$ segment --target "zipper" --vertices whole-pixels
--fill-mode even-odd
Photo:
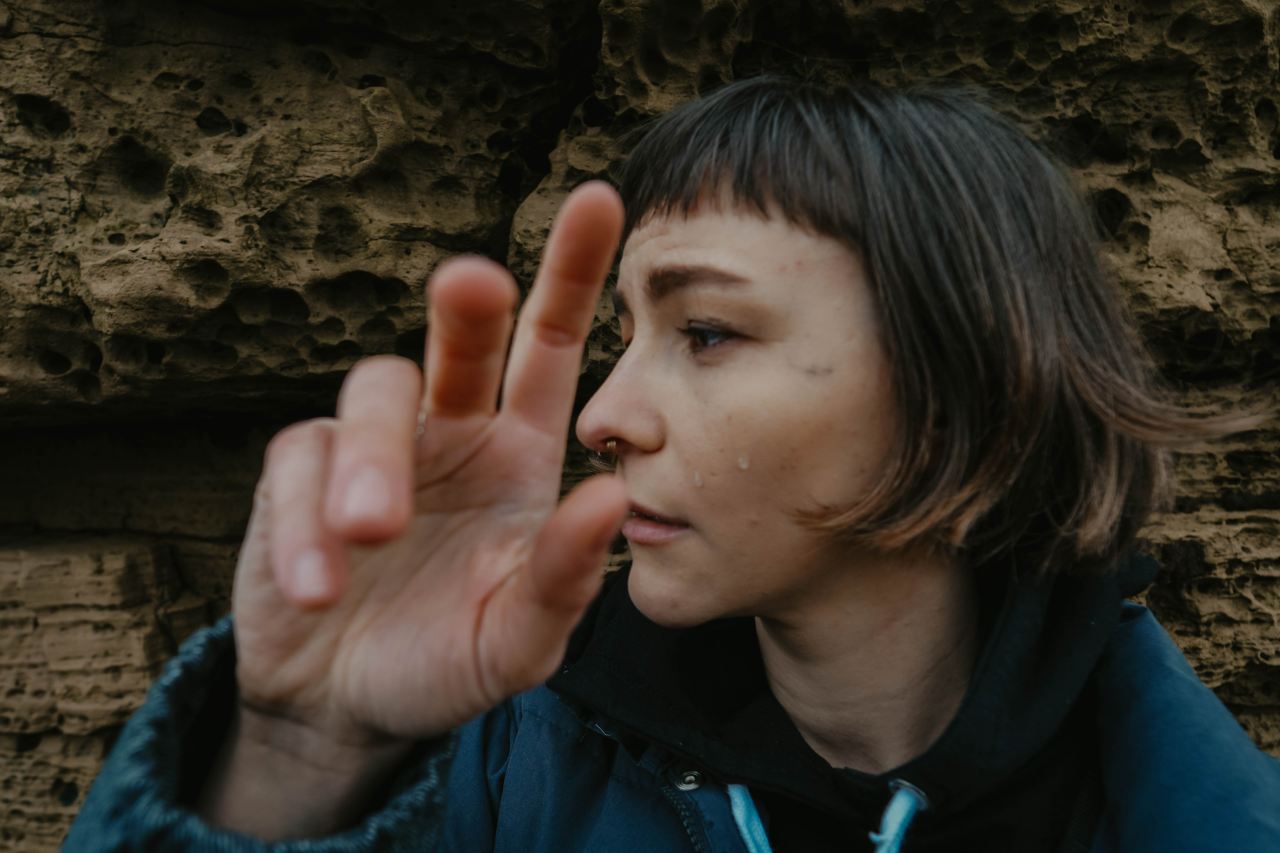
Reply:
[[[670,786],[664,784],[661,788],[664,795],[676,811],[696,853],[711,853],[696,831],[695,820],[688,805],[681,801],[678,793]]]

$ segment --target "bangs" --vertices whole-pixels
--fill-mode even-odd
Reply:
[[[779,214],[794,225],[845,241],[859,241],[862,231],[847,188],[860,184],[848,146],[861,148],[861,158],[874,160],[873,143],[861,122],[845,120],[837,129],[832,117],[857,118],[849,111],[855,102],[784,78],[760,77],[748,88],[730,88],[666,114],[640,130],[644,134],[621,169],[620,186],[626,213],[624,237],[649,216],[686,215],[709,198],[766,216]]]

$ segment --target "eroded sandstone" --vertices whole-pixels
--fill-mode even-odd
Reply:
[[[893,84],[927,80],[978,85],[1064,159],[1094,210],[1125,297],[1161,371],[1182,400],[1222,409],[1276,383],[1280,352],[1280,12],[1265,0],[866,0],[857,4],[824,0],[505,0],[482,4],[270,0],[186,2],[0,2],[0,520],[0,765],[0,849],[54,850],[117,730],[180,639],[226,610],[238,544],[266,440],[286,422],[329,412],[344,370],[369,353],[420,354],[424,332],[422,282],[436,262],[461,250],[504,258],[527,285],[554,209],[574,183],[610,173],[625,154],[624,135],[663,110],[736,77],[771,69]],[[1178,502],[1148,528],[1148,547],[1167,567],[1147,598],[1200,672],[1263,747],[1280,753],[1280,427],[1273,423],[1180,458]],[[602,305],[584,365],[583,401],[620,349],[609,308]],[[566,482],[587,474],[585,454],[571,446]]]

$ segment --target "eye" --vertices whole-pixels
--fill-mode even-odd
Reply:
[[[679,331],[688,339],[690,349],[695,353],[721,345],[739,336],[728,330],[711,324],[691,322]]]

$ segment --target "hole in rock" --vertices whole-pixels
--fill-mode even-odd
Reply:
[[[312,349],[311,356],[317,361],[332,364],[343,362],[353,362],[363,356],[363,350],[355,341],[344,340],[335,345],[318,345]]]
[[[424,357],[426,334],[425,327],[401,333],[397,336],[394,349],[395,353],[403,357],[418,361]]]
[[[98,376],[86,371],[77,371],[68,375],[75,391],[82,399],[88,402],[98,402],[101,398],[101,382]]]
[[[40,135],[59,136],[65,133],[70,127],[70,116],[67,110],[55,101],[43,96],[27,94],[20,94],[13,97],[19,122],[29,130]]]
[[[1061,143],[1075,162],[1084,163],[1095,157],[1107,162],[1123,162],[1128,156],[1128,146],[1122,130],[1106,126],[1090,115],[1082,115],[1069,120],[1061,139]]]
[[[1176,123],[1166,118],[1158,120],[1152,124],[1150,134],[1153,142],[1164,147],[1172,147],[1182,140],[1183,136],[1180,129]]]
[[[639,67],[644,76],[649,83],[657,85],[662,83],[666,78],[669,66],[666,58],[663,54],[660,47],[653,40],[648,40],[641,49],[638,57]]]
[[[1181,44],[1204,33],[1207,28],[1204,22],[1191,13],[1185,13],[1176,18],[1170,26],[1167,35],[1167,41],[1171,44]]]
[[[122,367],[136,367],[142,365],[146,360],[145,344],[141,339],[126,335],[116,335],[107,339],[105,345],[107,358],[113,363]]]
[[[58,352],[51,350],[42,350],[37,357],[37,361],[41,369],[49,375],[61,375],[67,373],[71,368],[72,364],[69,358]]]
[[[1277,123],[1277,108],[1275,103],[1271,100],[1267,98],[1261,98],[1255,105],[1255,114],[1259,120],[1261,122],[1270,129],[1274,129]]]
[[[329,317],[322,322],[315,328],[315,332],[317,339],[327,343],[334,343],[343,339],[346,335],[346,327],[342,320],[336,317]]]
[[[322,75],[327,76],[334,74],[336,70],[334,64],[326,53],[316,50],[306,50],[302,57],[302,62],[303,66]]]
[[[78,785],[74,782],[67,782],[61,785],[56,795],[59,803],[65,806],[71,806],[77,801],[79,794],[79,790]]]
[[[349,256],[355,254],[363,248],[364,242],[362,230],[358,221],[348,208],[336,204],[322,209],[318,218],[317,231],[314,241],[314,247],[318,254],[333,256]]]
[[[699,71],[697,77],[696,89],[699,94],[705,94],[710,92],[717,88],[725,82],[721,69],[715,66],[705,65]],[[598,123],[602,125],[606,122],[602,120]]]
[[[984,61],[991,69],[1000,69],[1005,67],[1012,59],[1014,55],[1014,44],[1008,40],[991,45],[983,54]]]
[[[499,154],[509,152],[514,145],[514,141],[510,133],[500,130],[490,135],[486,140],[486,147],[492,153]]]
[[[232,127],[232,123],[222,111],[213,107],[207,107],[198,114],[195,121],[200,130],[207,135],[216,135],[228,132]]]
[[[269,301],[266,291],[259,287],[240,287],[232,294],[229,301],[238,319],[245,324],[256,325],[265,322],[269,315]]]
[[[214,339],[223,344],[232,345],[247,343],[257,337],[254,327],[243,324],[237,320],[232,320],[217,327],[214,334]]]
[[[217,298],[225,294],[229,288],[229,273],[217,260],[206,258],[181,266],[178,271],[179,276],[191,286],[199,297]]]
[[[218,231],[222,226],[223,222],[222,217],[218,212],[202,206],[183,206],[180,214],[181,218],[190,221],[203,231],[209,233]]]
[[[103,154],[103,164],[115,174],[122,186],[127,190],[140,197],[153,197],[162,194],[171,164],[167,158],[143,145],[131,136],[125,136],[112,144]]]
[[[1132,204],[1129,198],[1122,192],[1114,188],[1107,188],[1096,193],[1093,198],[1093,206],[1098,222],[1105,236],[1114,238],[1122,225],[1132,211]]]
[[[299,324],[304,322],[310,317],[310,308],[300,294],[290,290],[276,288],[271,290],[268,295],[268,314],[274,320],[290,324]]]
[[[383,316],[379,316],[371,319],[363,324],[358,331],[357,336],[363,339],[372,338],[389,338],[395,335],[396,330],[394,325],[390,320]]]

